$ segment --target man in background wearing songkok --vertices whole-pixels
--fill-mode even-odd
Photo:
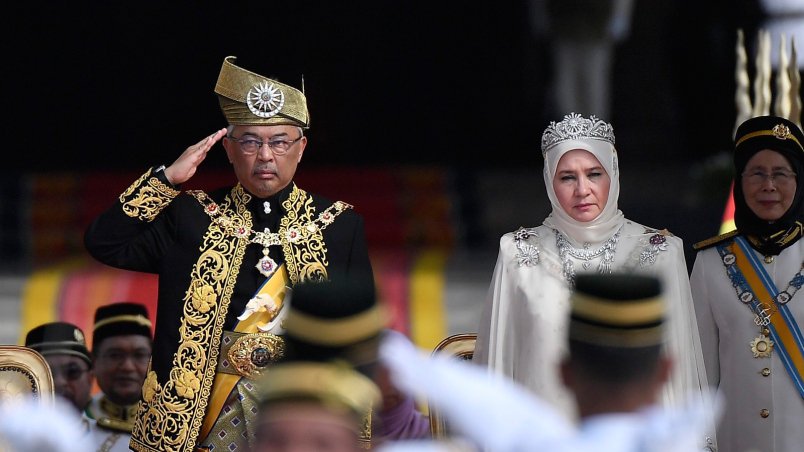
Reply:
[[[310,126],[306,98],[302,91],[234,65],[236,57],[225,57],[214,90],[229,127],[216,131],[186,149],[172,164],[152,167],[120,195],[119,199],[91,223],[84,236],[88,253],[104,264],[124,269],[158,274],[158,303],[153,352],[132,434],[131,447],[139,451],[194,451],[197,447],[209,449],[223,440],[226,450],[247,449],[255,414],[253,380],[282,355],[284,346],[281,337],[285,290],[301,282],[356,278],[374,287],[373,274],[365,241],[363,219],[349,204],[309,193],[294,183],[294,176],[309,141],[303,131]],[[239,183],[209,193],[199,190],[181,192],[178,187],[192,178],[214,144],[221,141]]]
[[[26,334],[25,346],[34,349],[44,356],[50,367],[53,378],[55,393],[63,400],[69,401],[76,411],[74,420],[77,430],[81,432],[81,444],[90,444],[93,450],[101,450],[109,452],[119,452],[128,451],[128,444],[119,432],[100,426],[84,412],[90,401],[93,381],[92,361],[83,332],[80,328],[70,323],[57,321],[48,323],[35,327]]]
[[[127,302],[121,302],[99,307],[95,313],[92,348],[96,381],[102,392],[93,397],[86,411],[88,416],[97,421],[99,425],[122,432],[129,440],[137,407],[151,354],[152,344],[151,334],[152,328],[146,307],[142,304]]]
[[[34,327],[27,333],[24,345],[42,354],[50,367],[54,382],[55,394],[71,402],[78,412],[82,413],[90,402],[93,380],[92,361],[83,332],[78,326],[65,322],[51,322]]]

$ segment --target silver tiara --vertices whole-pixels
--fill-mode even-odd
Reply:
[[[541,143],[541,150],[544,155],[546,150],[559,143],[567,140],[588,139],[595,139],[607,141],[614,146],[615,138],[613,128],[610,124],[603,121],[592,115],[587,119],[574,112],[564,116],[563,120],[559,122],[551,121],[549,125],[545,130],[542,136]]]

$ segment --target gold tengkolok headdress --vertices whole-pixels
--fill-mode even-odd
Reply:
[[[307,108],[305,93],[292,87],[241,68],[234,64],[236,56],[228,56],[224,60],[215,88],[223,113],[230,125],[291,125],[305,128],[309,128],[309,114]]]
[[[563,120],[559,122],[551,121],[549,125],[543,133],[541,141],[541,148],[543,155],[552,147],[564,141],[571,140],[580,140],[591,139],[602,140],[608,142],[613,146],[615,143],[615,137],[612,126],[608,123],[592,115],[588,119],[574,112],[564,116]]]

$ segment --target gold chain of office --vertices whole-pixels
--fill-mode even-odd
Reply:
[[[279,232],[264,232],[256,231],[234,220],[221,209],[219,205],[215,202],[203,191],[190,191],[189,193],[197,199],[203,207],[206,214],[226,233],[241,238],[246,238],[252,243],[260,244],[266,249],[270,246],[282,244],[282,238]],[[337,201],[320,213],[316,219],[307,223],[301,227],[288,227],[284,234],[287,241],[295,244],[303,241],[309,236],[325,229],[332,224],[337,216],[353,206],[341,201]]]

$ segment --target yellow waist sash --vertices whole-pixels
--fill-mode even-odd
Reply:
[[[199,436],[199,444],[205,440],[215,423],[229,395],[241,377],[239,375],[217,372],[213,383],[208,405]],[[266,282],[260,287],[255,296],[260,295],[268,296],[280,303],[284,298],[289,282],[288,273],[283,263]],[[241,333],[256,333],[261,332],[256,325],[266,323],[268,312],[256,312],[236,325],[234,331]],[[225,355],[218,358],[225,359]]]

